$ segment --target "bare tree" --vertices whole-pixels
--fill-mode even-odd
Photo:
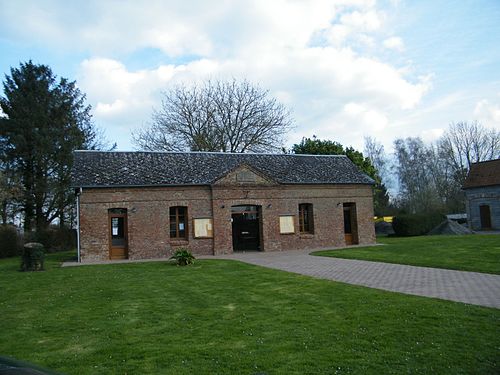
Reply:
[[[396,165],[396,171],[398,178],[400,189],[398,199],[402,206],[411,213],[432,211],[439,206],[439,197],[436,193],[436,188],[434,179],[429,166],[435,162],[435,155],[432,149],[427,148],[420,138],[408,138],[404,139],[396,139],[394,142]]]
[[[444,212],[463,212],[465,205],[465,199],[462,187],[472,163],[499,158],[500,154],[500,132],[488,129],[477,122],[461,122],[455,124],[451,124],[448,130],[436,143],[427,145],[419,138],[397,139],[394,143],[396,162],[396,172],[400,186],[399,202],[410,212],[419,212],[433,210],[440,210]]]
[[[153,112],[152,125],[132,134],[133,142],[140,149],[152,151],[182,151],[186,150],[199,151],[246,152],[276,151],[282,146],[284,134],[291,128],[292,124],[289,111],[275,99],[270,97],[268,90],[263,90],[245,80],[240,83],[234,79],[230,81],[208,81],[202,85],[186,86],[177,86],[164,93],[161,108]]]
[[[382,181],[386,186],[391,185],[390,176],[390,171],[389,160],[385,152],[383,145],[374,138],[368,136],[364,138],[364,155],[369,158],[372,164],[376,169]]]
[[[457,182],[462,185],[466,177],[471,164],[482,161],[500,158],[500,132],[496,130],[486,128],[480,123],[475,121],[470,123],[464,122],[452,123],[447,131],[439,141],[439,146],[441,155],[449,164],[456,174]]]

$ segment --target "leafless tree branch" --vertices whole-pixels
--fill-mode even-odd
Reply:
[[[134,144],[140,149],[152,151],[181,151],[185,150],[200,151],[247,152],[277,151],[282,147],[284,135],[293,127],[290,112],[274,98],[270,97],[269,92],[251,84],[245,80],[240,82],[234,79],[230,81],[208,81],[202,85],[186,86],[177,86],[164,93],[160,109],[154,111],[151,125],[132,134]]]

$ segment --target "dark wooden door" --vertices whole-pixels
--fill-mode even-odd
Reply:
[[[110,259],[128,259],[127,222],[127,217],[126,213],[109,213],[109,232],[110,244],[109,255]]]
[[[254,250],[260,250],[260,231],[259,210],[257,206],[236,206],[232,208],[232,226],[233,248],[234,251]]]
[[[482,205],[478,208],[480,208],[480,214],[481,228],[484,229],[491,229],[491,219],[490,206],[488,205]]]
[[[345,203],[343,206],[344,229],[345,241],[346,245],[352,245],[358,243],[357,232],[357,224],[355,208],[355,203]]]

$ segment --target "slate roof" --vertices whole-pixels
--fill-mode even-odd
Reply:
[[[470,170],[467,178],[465,182],[463,187],[464,189],[487,186],[500,185],[500,159],[499,159],[471,164]]]
[[[75,151],[74,156],[74,164],[72,172],[72,186],[77,187],[149,186],[210,185],[241,165],[246,165],[279,184],[374,184],[373,180],[359,171],[355,165],[345,156],[294,155],[286,154],[246,154],[199,152],[174,153],[170,152],[119,152]]]

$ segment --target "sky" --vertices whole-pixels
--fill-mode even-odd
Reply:
[[[91,105],[95,124],[102,128],[109,141],[116,142],[118,150],[134,150],[130,133],[150,123],[153,109],[160,106],[162,93],[176,85],[198,83],[208,79],[246,79],[266,90],[291,110],[295,125],[283,142],[288,147],[314,135],[363,150],[364,137],[373,137],[390,150],[396,137],[420,137],[428,142],[436,140],[452,122],[477,120],[487,127],[500,129],[500,0],[414,0],[410,1],[340,0],[296,0],[210,1],[194,0],[170,1],[82,0],[48,1],[0,0],[0,72],[3,80],[11,68],[31,59],[34,63],[49,65],[56,75],[75,80]]]

